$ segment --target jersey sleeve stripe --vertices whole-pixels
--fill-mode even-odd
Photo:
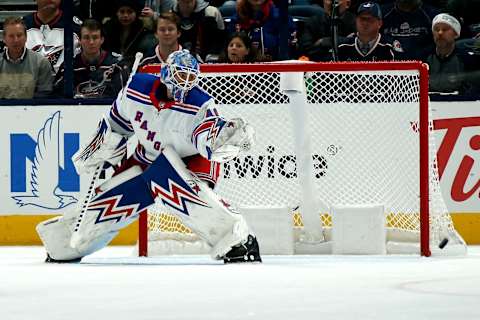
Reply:
[[[185,109],[177,105],[173,105],[170,107],[170,111],[171,110],[179,112],[193,115],[197,114],[198,110]]]
[[[206,118],[214,116],[219,116],[219,114],[217,110],[215,109],[217,108],[209,108],[206,113]]]
[[[110,118],[123,129],[127,131],[128,132],[133,132],[133,127],[129,120],[126,119],[121,116],[118,111],[117,104],[118,103],[114,102],[110,111]]]
[[[127,98],[143,104],[150,105],[152,104],[151,100],[149,96],[142,93],[138,91],[128,88],[127,91]]]
[[[198,173],[197,171],[196,175],[202,180],[209,182],[213,184],[216,184],[216,179],[212,178],[212,176],[208,174],[204,173]]]
[[[175,106],[181,108],[185,109],[186,110],[198,111],[200,108],[199,106],[187,104],[180,103],[176,103]]]
[[[149,165],[153,162],[152,160],[148,159],[146,155],[145,148],[140,144],[138,144],[135,150],[134,157],[136,160],[144,164]]]

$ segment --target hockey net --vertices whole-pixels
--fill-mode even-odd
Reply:
[[[463,240],[455,230],[442,196],[437,172],[435,139],[431,131],[430,111],[428,105],[428,71],[422,63],[393,62],[389,63],[284,63],[237,65],[203,65],[200,86],[214,97],[219,112],[226,118],[242,117],[256,128],[256,144],[251,152],[225,164],[215,192],[239,209],[243,207],[287,207],[292,213],[296,241],[302,241],[307,230],[314,230],[316,221],[321,227],[328,242],[332,220],[329,210],[334,205],[379,203],[384,205],[388,230],[388,241],[411,242],[415,244],[413,251],[428,256],[444,238],[449,239],[449,246],[465,248]],[[197,253],[205,252],[208,248],[164,206],[156,204],[141,221],[140,235],[142,242],[140,252],[145,254],[145,239],[148,238],[148,254]],[[293,73],[297,75],[297,86],[303,87],[303,93],[292,95],[282,89],[282,80]],[[144,67],[143,72],[159,73],[157,65]]]

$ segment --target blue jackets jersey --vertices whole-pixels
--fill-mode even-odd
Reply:
[[[48,24],[43,24],[38,17],[36,12],[23,17],[27,31],[27,39],[26,46],[27,48],[40,53],[44,56],[47,57],[56,73],[64,60],[64,28],[63,13],[60,11],[58,15]],[[79,21],[73,19],[73,35],[75,54],[79,53],[80,49],[79,38],[78,36],[80,31]]]
[[[91,64],[83,58],[82,54],[77,55],[74,59],[73,63],[74,91],[75,97],[80,98],[114,98],[125,84],[128,77],[128,66],[117,57],[106,51],[101,51],[100,55],[96,63]],[[64,67],[62,63],[55,79],[55,89],[57,93],[61,95],[64,89]]]
[[[368,52],[363,52],[359,46],[359,41],[357,37],[347,38],[346,42],[338,46],[338,55],[340,61],[391,61],[395,58],[391,43],[379,34],[379,36],[372,46]]]
[[[402,60],[425,60],[426,58],[433,49],[434,45],[432,33],[432,21],[436,14],[440,13],[438,10],[427,5],[423,5],[413,12],[408,13],[398,10],[393,3],[381,7],[384,15],[383,22],[382,33],[399,42],[393,45],[397,46],[400,52],[395,57]]]

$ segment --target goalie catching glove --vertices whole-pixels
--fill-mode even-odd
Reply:
[[[87,146],[77,152],[73,157],[73,162],[79,174],[93,172],[95,168],[105,162],[107,162],[111,165],[116,165],[123,159],[127,152],[126,139],[125,137],[112,131],[111,128],[106,119],[102,118],[100,121],[96,131],[90,140]]]
[[[248,124],[241,118],[233,118],[235,119],[228,120],[223,127],[214,141],[212,147],[211,160],[217,162],[226,162],[235,158],[240,154],[251,149],[255,141],[255,132],[252,126]]]

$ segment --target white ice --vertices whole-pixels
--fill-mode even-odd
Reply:
[[[480,319],[480,247],[469,247],[469,254],[465,257],[424,258],[415,256],[265,256],[263,264],[224,265],[205,256],[188,256],[145,258],[132,257],[132,247],[108,247],[86,258],[79,264],[60,265],[43,263],[44,251],[39,247],[0,247],[0,320],[83,320],[186,319],[191,320],[210,319],[263,319],[281,320],[330,319],[360,319],[415,320],[419,319],[454,320]]]

